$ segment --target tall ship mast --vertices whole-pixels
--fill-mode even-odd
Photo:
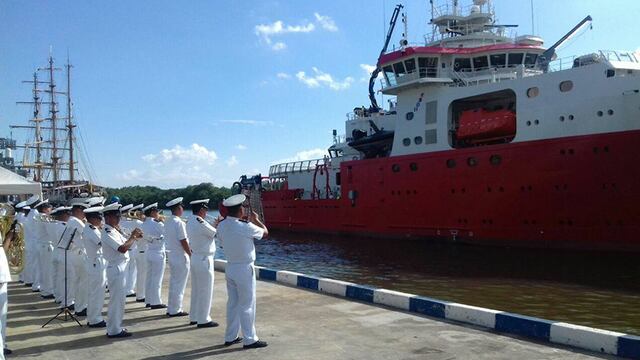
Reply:
[[[517,26],[498,23],[491,1],[475,0],[465,5],[456,0],[440,4],[430,0],[432,34],[425,35],[423,44],[409,44],[402,5],[396,7],[369,87],[371,106],[356,108],[347,115],[344,136],[334,130],[334,140],[323,159],[271,165],[268,177],[244,177],[238,188],[260,199],[265,221],[271,229],[412,239],[426,241],[440,240],[509,246],[640,251],[640,169],[637,165],[640,131],[640,57],[632,51],[599,51],[568,58],[557,58],[556,50],[589,25],[592,17],[587,16],[550,47],[544,47],[543,39],[535,35],[516,35]],[[373,87],[379,73],[383,79],[382,94],[395,96],[386,109],[377,103]],[[388,49],[398,17],[405,26],[399,44]]]
[[[59,90],[56,73],[64,70],[55,66],[54,56],[50,53],[46,66],[36,69],[33,74],[32,79],[23,82],[31,85],[32,97],[30,101],[22,101],[17,103],[33,106],[33,115],[27,125],[10,125],[11,130],[16,129],[27,130],[27,140],[24,144],[18,145],[13,141],[12,147],[23,150],[22,160],[15,165],[18,173],[42,184],[45,196],[50,198],[52,202],[62,202],[83,192],[92,193],[102,190],[91,183],[89,173],[85,169],[85,174],[80,173],[77,157],[77,141],[76,130],[77,126],[74,122],[73,109],[73,103],[71,93],[71,72],[72,66],[68,59],[64,67],[66,91]],[[60,103],[60,98],[64,98],[65,116],[61,116]],[[86,169],[91,164],[84,164]],[[89,175],[89,180],[83,179]]]

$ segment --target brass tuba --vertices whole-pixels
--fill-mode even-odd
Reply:
[[[15,234],[10,247],[6,254],[10,269],[11,274],[15,275],[20,273],[23,271],[25,264],[25,251],[24,228],[18,223],[15,228]],[[4,239],[10,229],[12,224],[15,220],[15,212],[14,207],[6,203],[0,203],[0,230],[2,233],[2,239]]]

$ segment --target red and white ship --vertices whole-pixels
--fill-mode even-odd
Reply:
[[[405,33],[398,49],[386,52],[401,6],[393,14],[387,39],[370,82],[371,108],[358,108],[347,116],[345,137],[335,135],[325,159],[271,165],[268,179],[263,180],[262,202],[265,220],[270,228],[323,233],[369,235],[392,238],[440,239],[507,246],[560,247],[585,249],[640,250],[640,55],[631,52],[601,51],[569,59],[556,59],[555,50],[592,20],[588,16],[552,47],[544,48],[542,39],[536,36],[510,36],[513,25],[497,25],[491,1],[477,0],[467,7],[459,7],[457,1],[439,8],[432,4],[434,34],[425,37],[425,44],[413,46],[406,42],[406,16],[402,15]],[[384,75],[383,94],[397,96],[386,111],[378,107],[372,88],[379,71]]]

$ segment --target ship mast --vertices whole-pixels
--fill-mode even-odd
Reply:
[[[75,170],[74,161],[74,141],[73,130],[75,126],[72,121],[73,118],[72,113],[71,86],[71,65],[69,60],[69,56],[67,56],[67,62],[66,66],[67,72],[67,93],[66,91],[67,99],[67,125],[68,133],[67,133],[69,148],[69,179],[72,184],[74,181],[74,174]]]
[[[56,98],[56,89],[54,71],[59,70],[58,68],[54,68],[54,62],[51,53],[49,56],[48,67],[39,69],[39,70],[48,72],[49,76],[49,90],[47,91],[49,94],[49,105],[50,121],[52,126],[51,135],[51,165],[53,185],[54,189],[58,185],[59,177],[59,169],[60,165],[59,162],[60,158],[58,155],[58,148],[57,131],[56,127],[58,118],[57,117],[58,112]]]

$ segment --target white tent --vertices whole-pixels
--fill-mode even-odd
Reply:
[[[13,195],[32,194],[42,196],[42,188],[40,183],[29,180],[7,169],[0,167],[0,195]]]

